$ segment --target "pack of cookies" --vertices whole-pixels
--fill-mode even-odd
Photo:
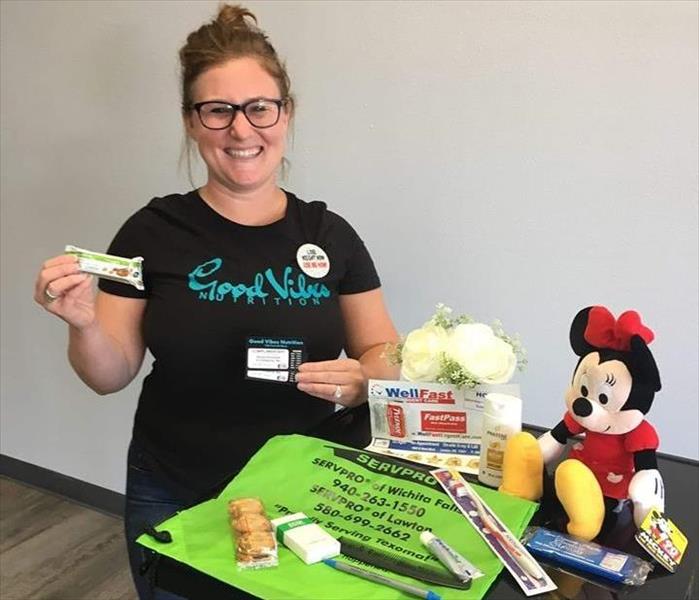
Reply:
[[[262,502],[256,498],[237,498],[228,502],[228,513],[235,546],[237,566],[242,569],[261,568],[276,566],[278,562],[277,544],[271,523],[267,517]]]

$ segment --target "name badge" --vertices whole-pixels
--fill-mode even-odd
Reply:
[[[305,342],[299,338],[259,336],[251,336],[247,338],[246,353],[246,379],[266,381],[277,383],[295,384],[298,366],[306,360]]]

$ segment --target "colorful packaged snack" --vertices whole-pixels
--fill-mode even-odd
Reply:
[[[142,275],[143,257],[125,258],[99,253],[69,245],[65,246],[65,253],[78,257],[79,268],[81,272],[92,274],[98,277],[130,284],[140,290],[144,290]]]

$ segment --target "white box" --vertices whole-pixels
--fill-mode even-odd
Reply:
[[[278,541],[290,549],[307,564],[313,564],[327,558],[331,558],[340,554],[340,542],[325,531],[303,513],[294,513],[271,521]]]

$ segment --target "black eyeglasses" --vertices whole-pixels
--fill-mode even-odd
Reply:
[[[203,126],[209,129],[216,130],[226,129],[231,126],[237,112],[241,110],[251,125],[257,128],[270,128],[278,123],[281,111],[281,107],[285,104],[285,100],[281,100],[262,98],[257,98],[239,105],[221,101],[206,101],[193,104],[190,108],[196,111]]]

